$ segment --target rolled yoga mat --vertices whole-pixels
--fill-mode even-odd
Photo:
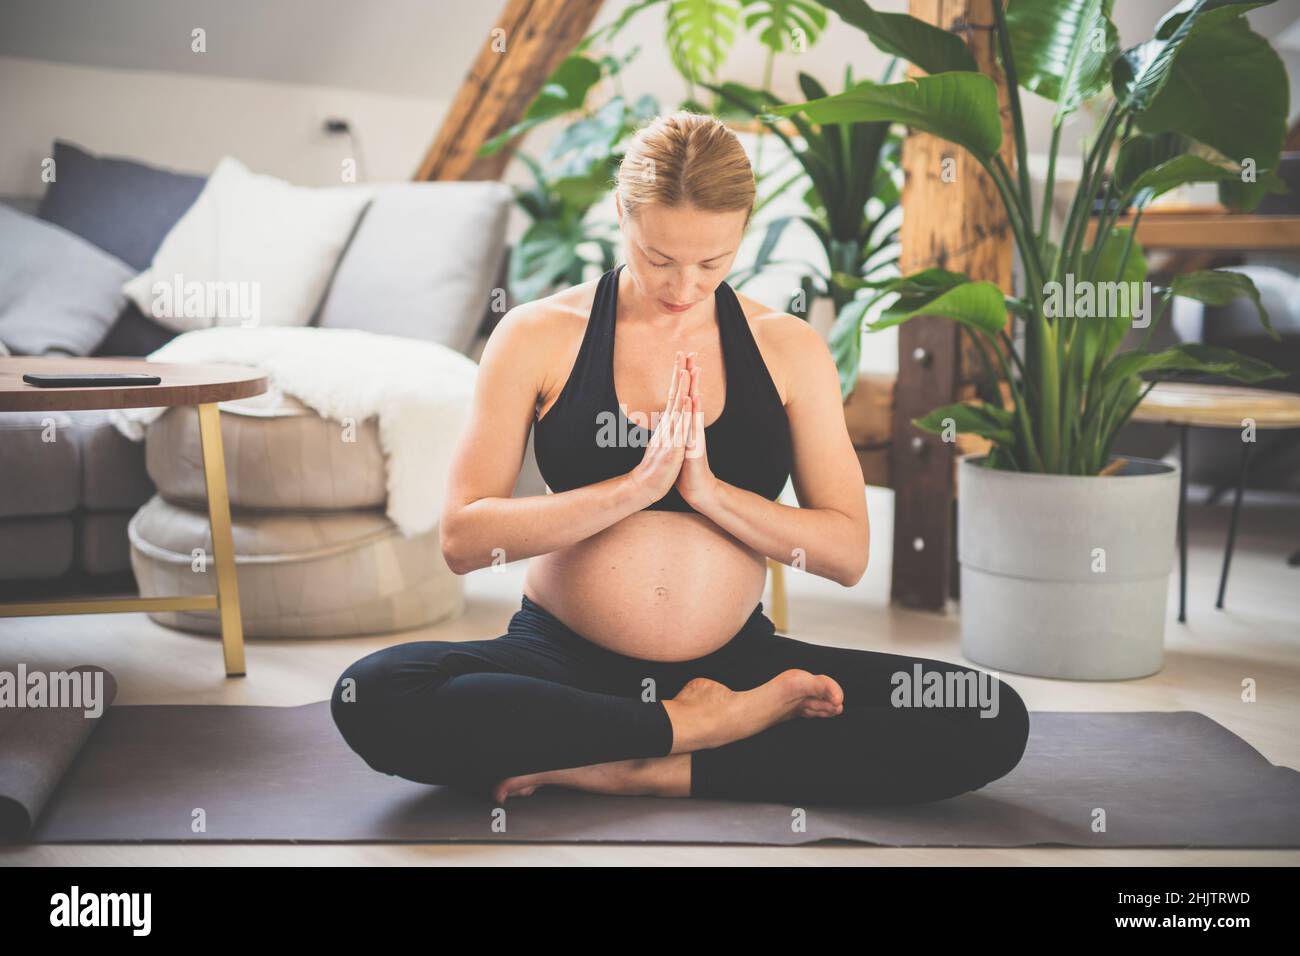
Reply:
[[[341,740],[325,701],[295,707],[142,705],[113,707],[85,745],[37,824],[32,842],[165,841],[397,842],[627,842],[792,845],[832,839],[891,846],[1276,847],[1300,847],[1300,771],[1272,765],[1246,742],[1205,715],[1193,712],[1034,712],[1026,754],[1013,772],[977,791],[943,801],[911,806],[805,806],[668,798],[602,796],[549,787],[497,807],[490,799],[382,774],[371,769]]]
[[[21,665],[4,665],[0,667],[0,839],[11,840],[28,835],[50,797],[87,740],[106,715],[116,694],[116,683],[111,673],[88,664],[63,671],[82,685],[74,691],[88,690],[94,697],[94,706],[50,706],[70,702],[48,692],[52,682],[49,673]],[[91,704],[91,696],[72,698],[80,705]]]

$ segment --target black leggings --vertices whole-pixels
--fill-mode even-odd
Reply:
[[[620,655],[587,641],[525,595],[504,636],[464,642],[425,641],[389,646],[356,661],[338,680],[331,699],[332,716],[347,743],[375,770],[427,784],[445,784],[485,793],[507,776],[671,753],[674,732],[662,700],[672,699],[691,678],[706,676],[738,691],[752,689],[791,667],[831,676],[844,690],[844,709],[836,717],[792,718],[746,739],[691,753],[691,797],[791,803],[881,804],[934,801],[977,789],[1009,772],[1019,762],[1027,742],[1030,718],[1018,693],[992,675],[929,659],[812,644],[777,635],[760,602],[742,629],[720,650],[687,662],[656,662]],[[949,695],[924,706],[916,678],[949,686]],[[983,703],[969,689],[976,678],[985,684]],[[968,690],[963,706],[954,692],[963,677]]]

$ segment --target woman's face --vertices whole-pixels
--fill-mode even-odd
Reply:
[[[712,212],[689,206],[671,208],[656,204],[641,205],[634,216],[626,215],[616,194],[615,201],[627,251],[627,267],[641,295],[663,314],[680,315],[711,299],[733,264],[743,235],[746,218],[746,211]]]

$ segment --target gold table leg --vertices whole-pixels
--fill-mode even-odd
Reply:
[[[220,618],[224,657],[227,676],[243,676],[245,672],[244,644],[231,529],[231,521],[218,410],[217,404],[197,405],[218,593],[183,597],[140,598],[136,597],[73,599],[0,603],[0,618],[59,615],[141,612],[171,612],[191,610],[217,610]]]
[[[783,564],[768,557],[768,562],[771,573],[772,611],[771,617],[777,632],[782,633],[787,633],[787,599]]]
[[[231,526],[231,521],[218,406],[214,403],[197,405],[215,567],[217,578],[217,605],[220,619],[224,658],[227,676],[241,676],[245,674],[244,645]]]

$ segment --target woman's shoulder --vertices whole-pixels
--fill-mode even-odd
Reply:
[[[595,296],[598,279],[558,290],[546,296],[515,305],[501,319],[493,330],[492,337],[500,336],[509,347],[545,352],[551,347],[561,348],[572,339],[575,332],[580,338],[585,327]]]
[[[771,307],[737,291],[736,297],[771,376],[784,403],[788,402],[790,393],[787,384],[799,381],[802,364],[808,361],[810,354],[818,350],[829,351],[826,343],[808,322],[789,313]]]

